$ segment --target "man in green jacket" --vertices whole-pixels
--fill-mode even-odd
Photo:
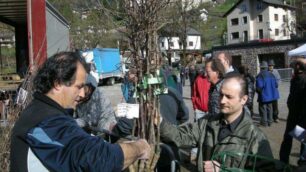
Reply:
[[[273,157],[269,142],[263,132],[254,125],[247,109],[243,108],[247,100],[247,85],[245,80],[239,75],[232,75],[226,78],[225,78],[220,91],[220,114],[215,116],[209,116],[198,121],[197,123],[193,123],[180,126],[175,126],[163,121],[161,124],[161,135],[164,142],[174,142],[179,147],[198,147],[197,160],[198,172],[219,171],[220,164],[228,168],[252,168],[252,160],[247,156],[229,156],[223,159],[217,158],[212,160],[212,157],[217,154],[223,152],[231,152],[239,155],[239,153],[257,155],[263,156],[269,158],[273,158]],[[256,163],[258,166],[259,164],[264,165],[258,159]],[[261,167],[255,166],[261,169],[265,167],[261,166]]]

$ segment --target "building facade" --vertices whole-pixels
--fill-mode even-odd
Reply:
[[[182,53],[183,47],[182,42],[178,34],[173,33],[166,36],[167,35],[160,36],[159,40],[159,44],[161,52],[167,53],[165,54],[171,53],[171,58],[172,62],[180,60],[180,54]],[[187,45],[186,49],[188,52],[197,51],[201,50],[201,35],[199,32],[192,28],[187,28],[186,36],[186,41]]]
[[[253,41],[256,40],[265,42],[275,40],[286,40],[290,39],[291,35],[295,33],[295,25],[296,21],[295,16],[295,10],[292,6],[286,5],[283,1],[275,0],[240,0],[223,16],[227,18],[227,44],[233,44]]]

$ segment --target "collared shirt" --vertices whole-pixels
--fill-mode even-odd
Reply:
[[[242,113],[241,113],[238,118],[233,121],[232,123],[228,124],[228,123],[223,117],[221,120],[220,131],[219,129],[218,139],[219,143],[221,141],[232,133],[233,133],[236,128],[242,119]]]
[[[225,72],[228,73],[235,71],[232,65],[231,65],[227,71]]]

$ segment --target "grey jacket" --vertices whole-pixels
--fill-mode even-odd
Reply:
[[[215,84],[217,85],[211,85],[210,89],[209,90],[209,94],[208,107],[208,111],[210,115],[218,115],[220,111],[219,108],[220,110],[220,102],[219,104],[220,92],[221,86],[223,82],[223,79],[221,79]]]
[[[88,126],[96,128],[100,130],[110,130],[110,126],[116,124],[117,122],[115,117],[115,113],[113,109],[110,101],[105,95],[103,92],[101,87],[97,87],[94,91],[91,98],[87,102],[79,104],[77,107],[75,114],[76,115],[75,117],[79,119],[83,120],[85,126]]]
[[[208,116],[208,120],[204,118],[196,123],[191,123],[184,125],[178,127],[167,123],[163,121],[160,127],[162,140],[166,142],[173,142],[179,147],[198,147],[197,162],[198,171],[203,172],[203,161],[207,160],[211,160],[212,156],[222,152],[228,151],[236,153],[240,152],[243,153],[256,154],[270,158],[273,158],[272,152],[268,141],[266,137],[263,132],[254,125],[252,121],[248,110],[244,110],[242,119],[233,133],[229,136],[228,136],[220,142],[218,140],[218,136],[220,125],[221,114],[214,116]],[[230,157],[222,164],[228,167],[244,168],[247,162],[249,163],[247,157],[241,156],[236,157]],[[219,162],[222,162],[221,159],[215,159]]]

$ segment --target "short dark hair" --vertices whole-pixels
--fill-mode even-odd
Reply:
[[[240,93],[240,97],[243,97],[244,95],[248,95],[248,84],[245,78],[246,77],[244,77],[240,74],[238,73],[234,73],[236,74],[227,75],[224,79],[223,85],[226,81],[227,83],[227,80],[234,79],[238,81],[240,85],[241,89]]]
[[[73,52],[60,52],[55,54],[46,60],[44,64],[40,67],[34,79],[34,90],[36,91],[44,94],[48,92],[54,87],[55,83],[62,84],[69,86],[75,82],[76,76],[77,64],[79,63],[83,66],[87,73],[88,71],[88,67],[84,59],[84,58],[81,57],[79,53]]]
[[[249,69],[247,65],[242,65],[238,67],[238,69],[239,73],[245,76],[249,73]]]

